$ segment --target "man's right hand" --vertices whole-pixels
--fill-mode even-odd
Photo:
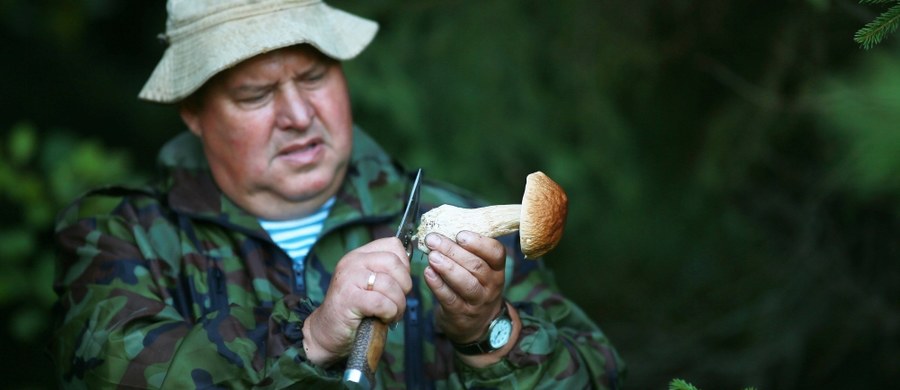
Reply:
[[[404,314],[406,303],[405,297],[412,287],[409,258],[400,240],[393,237],[373,241],[346,254],[337,264],[323,302],[304,322],[303,329],[304,338],[303,342],[307,357],[311,362],[321,367],[326,367],[348,355],[361,320],[366,317],[375,317],[389,324],[400,321]],[[371,289],[367,289],[374,273],[375,277]]]

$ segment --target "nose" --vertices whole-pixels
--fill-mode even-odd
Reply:
[[[279,91],[276,104],[276,127],[283,130],[304,130],[311,125],[315,114],[315,109],[308,97],[295,86],[285,86]]]

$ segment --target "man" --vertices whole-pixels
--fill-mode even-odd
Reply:
[[[340,61],[354,57],[374,38],[376,24],[311,0],[219,1],[169,0],[165,55],[139,96],[158,103],[176,103],[189,130],[164,146],[159,159],[167,175],[150,188],[105,188],[80,199],[62,215],[57,228],[61,268],[57,282],[59,325],[51,347],[62,386],[148,388],[279,388],[293,386],[338,387],[356,329],[363,317],[375,317],[392,326],[375,381],[380,388],[471,387],[531,388],[542,385],[564,388],[618,387],[623,365],[603,334],[584,313],[560,295],[540,262],[525,262],[512,237],[507,244],[464,231],[454,241],[433,233],[425,238],[431,254],[409,256],[394,235],[411,179],[372,139],[353,124],[347,87]],[[468,207],[482,205],[471,196],[437,183],[427,183],[420,194],[425,208],[447,203]],[[511,332],[494,346],[485,345],[489,326],[500,317],[512,324]]]

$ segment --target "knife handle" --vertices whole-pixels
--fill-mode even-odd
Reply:
[[[373,317],[362,318],[358,328],[347,363],[343,379],[346,386],[353,389],[372,389],[375,384],[374,374],[382,354],[386,342],[387,328],[385,323]]]

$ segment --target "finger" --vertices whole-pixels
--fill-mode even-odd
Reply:
[[[406,302],[402,294],[391,292],[386,282],[377,279],[375,285],[372,290],[358,289],[351,295],[347,304],[359,315],[358,320],[367,317],[374,317],[386,323],[391,323],[397,321],[401,318],[406,307]]]
[[[457,234],[457,242],[462,248],[471,253],[488,264],[490,268],[496,271],[504,270],[506,257],[504,245],[494,238],[483,236],[477,233],[469,231],[462,231]]]
[[[406,301],[405,297],[406,293],[400,283],[389,274],[376,272],[371,272],[361,288],[370,293],[374,292],[392,301],[398,307],[401,312],[405,309]],[[411,278],[407,273],[406,278]]]
[[[388,299],[380,295],[377,297],[372,297],[364,299],[366,305],[359,309],[363,317],[374,317],[386,323],[391,323],[399,321],[402,317],[403,310],[392,300]]]
[[[452,240],[441,234],[437,233],[430,233],[425,238],[426,244],[431,251],[437,251],[442,253],[448,257],[455,259],[462,259],[468,257],[474,257],[474,255],[467,251]]]
[[[357,249],[366,254],[367,253],[388,252],[394,254],[399,259],[406,264],[407,268],[409,265],[409,257],[406,252],[406,250],[401,241],[395,237],[388,237],[373,241]]]
[[[378,272],[386,274],[398,284],[404,294],[409,292],[412,288],[412,281],[410,273],[410,267],[408,261],[404,261],[395,254],[386,252],[374,253],[370,255],[370,260],[367,265],[367,269],[373,272]]]
[[[442,235],[435,233],[426,236],[426,242],[433,252],[440,252],[474,274],[478,274],[482,272],[481,268],[485,267],[484,261],[462,247],[455,242]]]
[[[431,253],[438,252],[443,254],[452,261],[459,265],[473,275],[482,284],[489,284],[493,282],[491,273],[495,271],[482,259],[451,240],[443,236],[435,234],[434,236],[430,235],[426,238],[434,248]],[[470,239],[471,245],[478,245],[484,243],[483,240],[475,243]],[[463,233],[458,234],[469,238]]]
[[[450,311],[457,312],[460,310],[455,310],[456,307],[461,301],[459,297],[454,290],[449,287],[431,266],[425,268],[424,272],[426,285],[431,289],[433,295],[441,306]]]
[[[485,293],[485,288],[481,283],[478,278],[467,269],[463,267],[442,253],[434,250],[428,254],[429,265],[442,279],[447,286],[457,295],[463,300],[467,302],[478,302]]]

